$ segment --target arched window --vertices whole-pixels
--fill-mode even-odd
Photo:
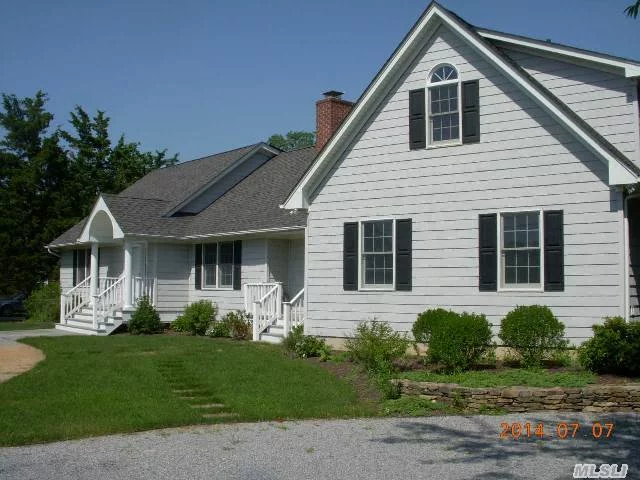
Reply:
[[[457,70],[451,64],[440,64],[433,69],[430,75],[428,85],[429,142],[433,144],[449,142],[456,142],[460,140],[460,80]]]

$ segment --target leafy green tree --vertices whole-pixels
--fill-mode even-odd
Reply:
[[[626,7],[624,11],[627,15],[628,16],[633,18],[637,18],[640,10],[640,0],[637,0],[635,4],[630,5]]]
[[[315,144],[315,132],[297,131],[290,131],[284,136],[280,134],[274,134],[269,137],[268,142],[271,145],[284,151],[288,151],[311,146]]]
[[[0,114],[0,126],[6,131],[0,143],[0,156],[2,163],[0,174],[0,292],[29,291],[39,282],[55,270],[56,260],[44,250],[44,245],[72,223],[63,216],[70,214],[72,196],[66,191],[65,183],[68,178],[68,161],[60,144],[59,131],[49,131],[53,115],[45,110],[46,94],[40,91],[32,98],[19,99],[14,95],[2,95],[2,110]]]
[[[38,91],[34,97],[19,98],[14,95],[3,94],[0,109],[0,233],[0,293],[29,292],[45,279],[54,279],[57,275],[57,259],[45,251],[44,246],[87,215],[100,192],[117,193],[155,168],[177,163],[177,156],[168,157],[166,151],[142,152],[138,143],[125,141],[124,135],[113,145],[108,135],[109,119],[101,110],[92,117],[78,105],[70,114],[70,130],[50,128],[54,116],[44,108],[48,98],[44,92]]]

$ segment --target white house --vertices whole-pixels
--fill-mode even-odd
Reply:
[[[633,193],[640,176],[640,116],[638,103],[640,62],[474,27],[433,1],[356,103],[346,102],[333,90],[317,103],[317,147],[284,153],[262,143],[152,172],[119,195],[102,195],[88,218],[48,245],[61,253],[62,311],[60,328],[84,329],[87,333],[107,333],[127,317],[139,295],[149,294],[165,320],[171,320],[190,302],[209,297],[224,311],[243,307],[256,315],[256,338],[282,335],[294,323],[305,322],[305,332],[333,339],[347,336],[361,320],[377,317],[407,332],[420,311],[437,306],[486,314],[494,325],[517,304],[547,304],[566,325],[568,337],[576,342],[590,335],[590,326],[608,316],[634,317],[640,310],[636,278],[640,273],[640,198]]]

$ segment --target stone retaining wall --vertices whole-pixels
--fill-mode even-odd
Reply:
[[[457,384],[449,384],[413,381],[404,379],[399,379],[394,381],[399,385],[402,396],[411,396],[451,404],[472,411],[477,411],[489,408],[499,408],[512,412],[522,412],[550,410],[555,411],[609,412],[613,411],[622,412],[640,411],[640,384],[624,385],[595,385],[576,388],[555,387],[551,388],[518,387],[498,388],[476,388],[464,387]]]

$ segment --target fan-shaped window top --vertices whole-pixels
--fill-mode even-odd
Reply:
[[[447,64],[443,64],[436,67],[432,74],[431,79],[431,83],[441,82],[445,81],[454,80],[458,79],[458,74],[456,70],[453,66]]]

